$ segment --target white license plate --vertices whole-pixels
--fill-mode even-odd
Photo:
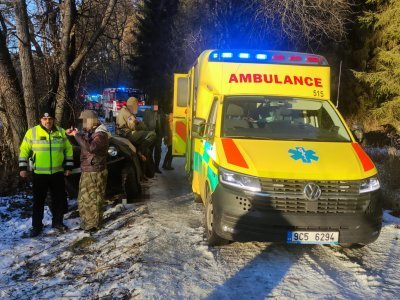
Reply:
[[[304,231],[289,231],[287,235],[287,243],[296,244],[338,244],[339,238],[339,232],[324,232]]]

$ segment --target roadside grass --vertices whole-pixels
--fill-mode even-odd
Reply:
[[[383,202],[384,209],[392,210],[392,214],[398,216],[400,215],[400,152],[393,147],[383,148],[384,149],[376,148],[370,148],[366,147],[365,149],[368,154],[371,158],[375,164],[378,170],[381,187],[381,194]]]

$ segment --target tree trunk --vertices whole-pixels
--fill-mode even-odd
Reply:
[[[33,127],[37,122],[38,117],[37,112],[37,103],[34,91],[34,85],[35,77],[33,60],[32,55],[28,19],[25,0],[16,0],[15,5],[15,9],[16,25],[19,48],[19,55],[21,67],[23,93],[25,101],[25,107],[28,125],[29,127]]]
[[[8,48],[7,47],[5,34],[0,29],[0,96],[2,100],[0,104],[0,108],[2,112],[0,115],[1,120],[6,131],[6,136],[9,137],[13,146],[12,149],[14,157],[18,157],[18,150],[20,142],[24,135],[27,128],[27,124],[25,112],[25,107],[21,90]]]
[[[73,25],[73,10],[75,6],[75,0],[65,0],[62,7],[62,34],[60,46],[59,63],[60,68],[59,71],[59,82],[57,91],[55,113],[56,120],[58,124],[63,124],[64,110],[67,101],[69,81],[69,75],[68,71],[69,67],[69,58],[70,40],[70,36]]]
[[[4,98],[0,96],[0,141],[1,145],[0,146],[1,151],[0,156],[0,168],[2,167],[7,169],[8,165],[16,167],[16,163],[13,163],[16,159],[18,151],[15,147],[13,140],[13,136],[10,125],[8,122],[9,118],[7,116],[5,109],[5,103]],[[11,154],[11,157],[7,157]],[[2,175],[0,179],[1,180]]]
[[[63,68],[61,68],[58,75],[59,81],[58,79],[58,84],[56,97],[56,101],[55,114],[56,122],[60,125],[65,125],[63,124],[64,118],[64,113],[66,104],[67,104],[69,85],[69,77],[68,75]]]

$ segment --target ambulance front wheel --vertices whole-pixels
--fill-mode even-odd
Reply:
[[[203,202],[200,194],[194,193],[193,194],[194,198],[194,202],[197,203],[201,203]]]
[[[218,236],[214,229],[213,224],[214,226],[214,213],[212,200],[211,193],[207,185],[206,189],[206,193],[205,214],[205,232],[207,241],[210,246],[218,246],[225,245],[229,243],[229,241]]]

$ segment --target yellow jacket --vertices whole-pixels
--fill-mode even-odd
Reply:
[[[27,170],[29,157],[32,157],[34,164],[34,173],[39,174],[53,174],[57,172],[61,172],[65,169],[72,169],[73,165],[73,150],[72,146],[68,140],[64,129],[56,126],[49,132],[43,127],[40,125],[35,126],[35,127],[28,129],[22,142],[20,147],[19,164],[20,170]]]

